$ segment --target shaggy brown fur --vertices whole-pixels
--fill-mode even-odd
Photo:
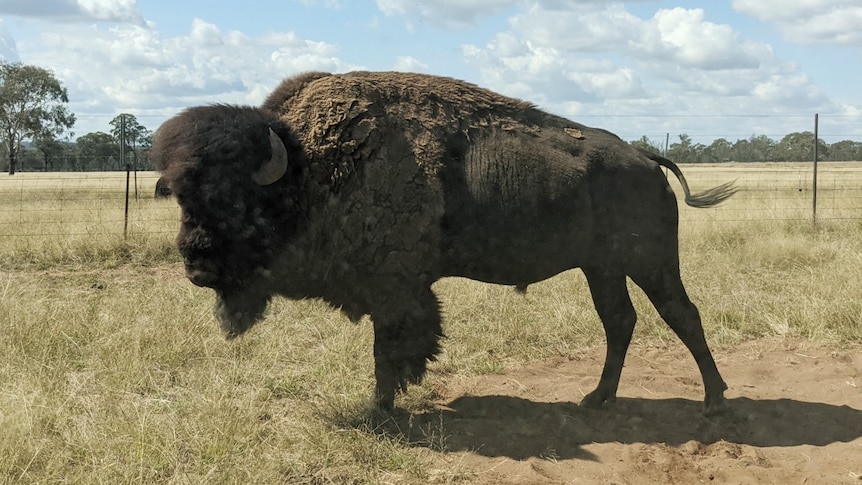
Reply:
[[[167,181],[164,177],[160,177],[157,181],[155,186],[154,195],[155,198],[167,198],[172,195]]]
[[[608,338],[608,353],[599,386],[582,403],[595,408],[614,398],[636,317],[625,285],[627,276],[641,286],[664,318],[693,353],[704,380],[706,413],[722,409],[725,386],[705,341],[698,312],[686,295],[678,270],[676,200],[660,168],[666,166],[685,182],[673,162],[634,149],[611,133],[542,112],[532,105],[453,79],[416,74],[359,72],[340,75],[310,73],[285,80],[259,108],[220,106],[191,108],[169,121],[158,131],[152,153],[184,212],[178,241],[191,281],[217,290],[217,314],[228,336],[240,335],[260,319],[273,294],[294,298],[323,298],[355,320],[370,313],[375,333],[376,403],[391,409],[396,391],[423,378],[427,362],[439,354],[442,331],[439,306],[430,285],[443,276],[459,276],[526,289],[529,284],[578,266],[584,271]],[[273,185],[257,186],[250,176],[273,155],[268,136],[270,128],[285,142],[289,171]],[[721,202],[732,194],[731,186],[692,196],[684,182],[687,204],[705,207]]]

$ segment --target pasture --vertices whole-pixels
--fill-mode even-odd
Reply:
[[[125,174],[20,174],[0,177],[0,441],[0,483],[697,483],[858,483],[862,472],[862,267],[862,163],[820,164],[817,224],[812,223],[811,169],[806,164],[730,164],[681,166],[694,192],[735,178],[741,191],[724,205],[710,210],[681,206],[680,238],[683,280],[699,309],[718,365],[728,383],[729,414],[706,420],[698,413],[703,391],[694,361],[639,291],[632,291],[639,321],[622,377],[618,401],[599,411],[582,410],[575,405],[598,381],[605,340],[582,274],[574,270],[530,287],[525,296],[511,289],[451,277],[434,285],[444,311],[444,352],[424,382],[398,398],[394,416],[381,416],[367,407],[373,381],[372,330],[367,318],[355,326],[321,302],[274,300],[264,321],[239,340],[225,342],[212,313],[213,294],[186,281],[173,241],[179,213],[173,200],[153,200],[155,173],[137,173],[138,197],[130,199],[127,234],[124,238]]]

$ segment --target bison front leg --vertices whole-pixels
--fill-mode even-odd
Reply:
[[[442,335],[441,319],[439,302],[429,287],[415,292],[397,291],[381,302],[378,309],[371,311],[375,334],[374,351],[376,384],[374,398],[376,405],[385,410],[391,410],[394,406],[395,393],[399,390],[406,391],[407,384],[420,382],[426,371],[427,362],[435,360],[440,351],[439,340]]]

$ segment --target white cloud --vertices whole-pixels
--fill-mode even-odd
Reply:
[[[818,102],[822,100],[823,95],[813,84],[807,75],[800,73],[779,73],[768,76],[770,77],[758,83],[751,92],[759,101],[763,101],[771,104],[780,104],[784,102],[800,103],[800,101],[813,102]]]
[[[38,18],[72,22],[90,21],[127,22],[138,24],[142,24],[144,20],[135,0],[5,0],[0,3],[0,14],[14,16]]]
[[[15,41],[12,35],[6,27],[5,27],[3,19],[0,19],[0,61],[7,62],[18,62],[19,60]]]
[[[332,44],[301,39],[293,33],[271,33],[256,37],[249,36],[237,31],[223,31],[213,24],[197,19],[192,22],[188,34],[164,39],[153,25],[120,24],[109,27],[90,25],[83,32],[80,25],[56,24],[38,40],[39,50],[25,53],[29,64],[49,66],[67,87],[70,97],[70,107],[79,117],[75,131],[80,134],[105,129],[106,122],[122,111],[156,115],[172,114],[184,107],[219,102],[258,105],[282,78],[304,71],[315,70],[341,72],[355,67],[340,60],[338,48]]]
[[[768,45],[743,40],[730,26],[706,21],[704,10],[676,8],[669,10],[659,10],[652,19],[641,19],[629,13],[621,3],[596,3],[569,10],[552,10],[539,7],[523,12],[511,19],[512,28],[522,36],[539,45],[552,46],[574,55],[601,52],[620,52],[634,58],[646,56],[675,62],[680,65],[702,69],[720,69],[756,67],[760,60],[771,55]]]
[[[610,115],[626,115],[612,120],[624,132],[644,134],[646,129],[683,133],[681,128],[668,125],[671,115],[691,128],[695,123],[708,127],[710,118],[695,118],[691,116],[749,113],[796,113],[836,107],[798,65],[778,60],[770,45],[746,38],[731,26],[710,21],[703,9],[660,9],[652,17],[641,18],[628,11],[622,3],[589,2],[535,2],[509,19],[509,30],[492,35],[485,45],[466,45],[461,49],[465,62],[480,71],[483,84],[509,95],[529,100],[550,111],[587,122]],[[661,116],[651,125],[649,119],[657,114]],[[639,116],[648,121],[632,119]]]
[[[428,20],[438,25],[448,28],[462,28],[472,25],[483,16],[493,14],[500,10],[507,8],[519,3],[519,0],[440,0],[421,2],[417,2],[413,0],[376,0],[378,8],[387,16],[403,16],[407,18],[408,30],[412,30],[416,24],[410,19]]]
[[[104,21],[118,21],[138,23],[144,20],[135,0],[77,0],[77,3],[83,13],[89,17]]]
[[[411,56],[397,56],[392,70],[404,72],[428,72],[430,68],[428,65]]]
[[[321,5],[324,7],[332,9],[342,9],[346,2],[343,0],[300,0],[300,3],[307,6],[314,6]]]
[[[0,21],[0,55],[51,68],[66,85],[78,120],[77,134],[103,129],[118,112],[134,112],[150,129],[183,107],[218,102],[258,104],[283,77],[309,70],[340,72],[358,68],[357,62],[403,71],[438,72],[463,77],[500,92],[534,102],[549,111],[640,137],[649,130],[692,133],[690,123],[742,113],[854,112],[852,95],[843,103],[832,103],[798,64],[778,60],[770,45],[745,37],[744,32],[710,18],[712,7],[662,9],[645,16],[625,7],[632,2],[589,0],[445,0],[421,3],[411,0],[375,0],[379,9],[359,19],[344,0],[298,0],[305,4],[329,8],[319,40],[309,40],[281,30],[281,23],[266,24],[268,34],[245,33],[202,20],[188,20],[188,31],[165,38],[154,23],[136,20],[140,14],[135,0],[0,0],[0,15],[30,16],[19,23],[35,28],[16,42]],[[780,7],[772,0],[765,0],[772,13],[747,0],[735,0],[734,8],[789,24],[804,13],[816,21],[817,15],[801,9],[800,4],[837,5],[834,0],[807,0]],[[436,51],[410,44],[431,35],[447,36]],[[363,25],[361,41],[334,27],[334,18],[343,19],[338,25]],[[424,30],[401,44],[392,42],[404,25]],[[347,47],[354,63],[345,62],[338,42]],[[461,46],[461,65],[447,54]],[[725,130],[709,132],[721,136],[734,136]],[[668,126],[672,117],[685,128]],[[369,34],[368,24],[378,24]],[[243,29],[241,21],[230,26]]]
[[[660,56],[668,55],[673,62],[683,66],[709,70],[757,68],[762,61],[772,56],[771,50],[767,45],[744,40],[728,25],[720,25],[704,20],[704,11],[700,9],[691,9],[676,8],[669,10],[659,10],[653,18],[644,24],[645,38],[650,40],[639,45],[645,52],[655,53]],[[637,40],[632,38],[632,43],[637,45]]]
[[[377,8],[387,16],[405,16],[407,27],[412,28],[418,22],[428,22],[436,26],[452,29],[461,29],[474,27],[483,18],[492,16],[504,10],[516,8],[520,11],[529,12],[533,11],[554,12],[547,20],[556,21],[556,14],[566,15],[573,12],[592,11],[607,5],[622,5],[622,1],[612,2],[605,0],[438,0],[434,1],[396,0],[376,0]],[[630,0],[624,3],[650,2],[654,0]],[[579,32],[572,32],[574,38]]]
[[[643,22],[632,15],[619,3],[587,3],[571,9],[546,8],[543,2],[537,2],[532,8],[524,10],[510,19],[513,30],[534,42],[541,45],[550,45],[573,52],[593,52],[612,51],[620,46],[624,46],[629,40],[639,38],[643,33]]]
[[[577,89],[573,82],[565,77],[565,73],[577,71],[577,67],[554,48],[537,45],[518,37],[513,32],[499,33],[483,48],[472,45],[463,45],[462,52],[466,63],[480,71],[483,79],[483,84],[490,88],[511,96],[529,100],[541,105],[550,105],[564,99],[576,99],[586,93]]]
[[[753,16],[765,22],[774,23],[788,40],[803,44],[834,44],[862,46],[862,6],[857,2],[849,2],[845,0],[812,0],[789,2],[782,0],[732,0],[732,6],[736,11]]]
[[[566,77],[574,82],[586,92],[591,94],[598,98],[631,98],[643,96],[644,92],[641,80],[637,74],[630,68],[625,67],[621,68],[609,65],[605,70],[595,69],[589,73],[578,71],[567,73]]]
[[[743,39],[731,27],[707,21],[703,9],[683,9],[659,10],[653,18],[641,19],[628,12],[621,3],[584,2],[577,8],[560,10],[545,8],[546,3],[537,4],[510,19],[511,30],[497,34],[483,48],[471,45],[464,48],[465,62],[480,69],[485,80],[502,91],[552,105],[562,101],[595,102],[604,98],[636,98],[653,95],[657,88],[667,88],[678,92],[702,89],[715,94],[741,93],[746,90],[736,84],[747,79],[739,72],[754,71],[775,61],[769,45]],[[645,86],[643,75],[650,76],[652,86]],[[561,1],[553,6],[560,9]]]

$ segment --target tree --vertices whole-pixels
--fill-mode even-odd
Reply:
[[[734,159],[741,162],[760,162],[773,160],[773,151],[776,143],[766,135],[753,135],[748,139],[739,139],[733,146]]]
[[[50,161],[61,158],[65,151],[67,143],[56,139],[52,136],[45,136],[39,135],[34,138],[33,143],[34,147],[41,152],[43,158],[44,164],[43,168],[46,172],[52,169]],[[58,167],[52,167],[55,169]]]
[[[813,146],[814,136],[813,132],[807,131],[803,132],[795,132],[784,136],[780,142],[775,146],[775,161],[809,161],[813,159]],[[818,140],[818,159],[824,159],[828,152],[828,147],[823,140]]]
[[[695,147],[692,143],[691,137],[686,134],[680,134],[679,137],[680,141],[676,143],[672,143],[669,148],[667,154],[667,158],[680,162],[696,162],[697,154]]]
[[[111,134],[119,147],[124,145],[124,152],[132,153],[134,157],[134,167],[138,168],[139,149],[148,148],[152,142],[152,134],[148,129],[139,123],[134,115],[123,113],[114,118],[110,123],[112,127]],[[125,133],[122,132],[124,119],[125,121]]]
[[[837,161],[862,161],[862,142],[860,142],[849,140],[843,140],[829,145],[828,160]]]
[[[0,62],[0,139],[2,139],[9,162],[9,174],[13,176],[16,170],[22,141],[39,137],[43,138],[56,137],[75,124],[75,115],[67,110],[68,97],[67,92],[51,71],[35,66]]]
[[[84,170],[104,170],[108,161],[119,158],[120,149],[111,135],[103,132],[92,132],[80,137],[77,141],[78,159],[78,168]]]
[[[708,162],[721,162],[734,160],[733,151],[733,146],[726,138],[720,138],[713,141],[709,146],[704,149],[703,161]]]
[[[660,155],[661,153],[660,145],[652,141],[645,135],[638,140],[630,142],[632,146],[652,152]]]

